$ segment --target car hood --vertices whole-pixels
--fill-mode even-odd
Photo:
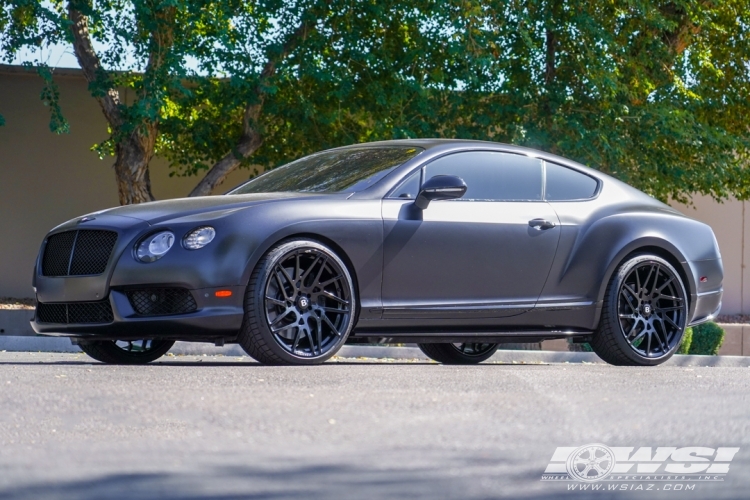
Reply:
[[[236,210],[264,203],[335,196],[342,195],[324,195],[317,193],[296,193],[285,192],[281,193],[265,193],[241,195],[226,195],[173,199],[132,205],[122,206],[104,210],[86,215],[91,218],[101,214],[121,216],[141,220],[152,224],[175,218],[181,218],[202,213],[226,210]]]

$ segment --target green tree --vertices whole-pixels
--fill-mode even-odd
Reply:
[[[243,2],[239,0],[73,0],[69,1],[8,0],[0,12],[0,48],[10,60],[19,49],[59,43],[71,44],[113,133],[98,151],[114,155],[122,204],[153,199],[148,184],[148,163],[155,153],[167,157],[177,175],[203,175],[191,195],[207,194],[235,168],[254,165],[265,169],[324,147],[375,139],[436,136],[495,140],[530,146],[570,157],[614,175],[659,198],[685,201],[691,193],[748,198],[750,178],[746,173],[749,145],[745,116],[749,103],[750,13],[745,0],[606,0],[591,3],[566,0],[327,1],[277,0]],[[65,131],[49,69],[39,67],[46,83],[44,99],[51,104],[53,130]],[[122,88],[133,89],[134,102],[123,103],[119,95]]]
[[[699,1],[613,0],[582,2],[567,0],[507,1],[455,2],[440,9],[441,24],[457,34],[445,50],[451,53],[449,70],[454,80],[462,83],[459,93],[437,88],[433,97],[437,105],[424,108],[418,99],[404,114],[412,119],[396,132],[403,135],[439,134],[445,136],[495,140],[534,147],[567,156],[611,174],[659,198],[685,201],[693,193],[709,194],[719,199],[734,195],[744,200],[750,193],[750,178],[747,168],[749,142],[746,116],[750,103],[750,10],[746,0]]]

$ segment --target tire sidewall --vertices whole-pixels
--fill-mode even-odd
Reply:
[[[481,355],[475,356],[469,356],[463,353],[450,343],[421,343],[417,345],[423,353],[435,361],[444,364],[456,364],[465,365],[478,364],[488,359],[494,355],[500,346],[500,344],[496,344],[487,352]]]
[[[331,248],[315,240],[301,239],[296,239],[283,242],[273,248],[259,264],[258,275],[254,289],[249,289],[247,294],[246,313],[254,316],[258,328],[268,348],[285,363],[301,365],[313,365],[322,363],[334,356],[345,343],[354,326],[357,316],[358,302],[353,278],[347,265]],[[323,252],[338,265],[344,275],[349,288],[350,315],[348,324],[337,344],[322,355],[308,357],[296,356],[279,345],[269,327],[266,319],[265,300],[265,288],[271,272],[281,258],[292,251],[301,248],[312,248]]]
[[[116,341],[98,341],[87,343],[83,343],[79,345],[83,351],[93,358],[104,363],[130,365],[146,364],[160,358],[169,351],[174,344],[175,341],[155,339],[151,341],[157,346],[145,352],[135,353],[126,351],[117,346]]]
[[[617,332],[615,339],[623,354],[638,365],[653,366],[661,364],[671,358],[679,348],[683,336],[688,322],[689,307],[685,310],[686,320],[681,333],[674,345],[666,354],[656,358],[648,358],[641,355],[634,350],[623,334],[619,320],[618,303],[620,289],[625,279],[634,267],[645,262],[654,262],[670,270],[676,278],[682,293],[683,299],[688,306],[688,296],[682,278],[675,268],[664,259],[655,255],[642,254],[631,257],[621,266],[613,278],[613,283],[608,292],[607,300],[609,301],[608,316],[602,320],[610,322],[611,329]]]

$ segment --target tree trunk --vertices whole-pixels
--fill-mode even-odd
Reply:
[[[154,148],[148,145],[154,141],[135,133],[117,145],[116,150],[114,167],[116,176],[120,204],[123,205],[154,201],[154,197],[151,190],[149,171],[149,164]]]
[[[225,180],[227,176],[239,166],[241,162],[241,158],[246,158],[253,154],[262,144],[262,136],[253,130],[251,130],[248,136],[244,136],[242,141],[238,145],[235,150],[227,154],[212,167],[204,177],[189,194],[190,197],[210,195],[213,190]]]

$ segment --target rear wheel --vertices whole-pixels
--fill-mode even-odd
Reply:
[[[594,335],[590,344],[596,354],[606,362],[617,365],[641,365],[648,366],[661,364],[672,356],[679,347],[687,323],[688,305],[685,288],[678,272],[665,260],[655,255],[640,255],[627,260],[613,276],[606,291],[599,328]]]
[[[243,349],[256,360],[265,364],[320,364],[333,356],[344,344],[353,327],[356,316],[356,296],[352,278],[345,264],[332,249],[318,242],[310,240],[293,240],[282,243],[270,251],[258,264],[252,274],[246,294],[245,307],[245,317],[238,340]]]
[[[417,345],[423,353],[435,361],[445,364],[477,364],[490,358],[497,350],[499,345],[490,343],[464,343],[460,344],[446,343],[428,343]]]
[[[137,340],[97,341],[83,342],[79,343],[79,347],[89,356],[98,361],[109,364],[145,364],[153,361],[159,358],[169,351],[175,341],[165,340],[143,339]]]

